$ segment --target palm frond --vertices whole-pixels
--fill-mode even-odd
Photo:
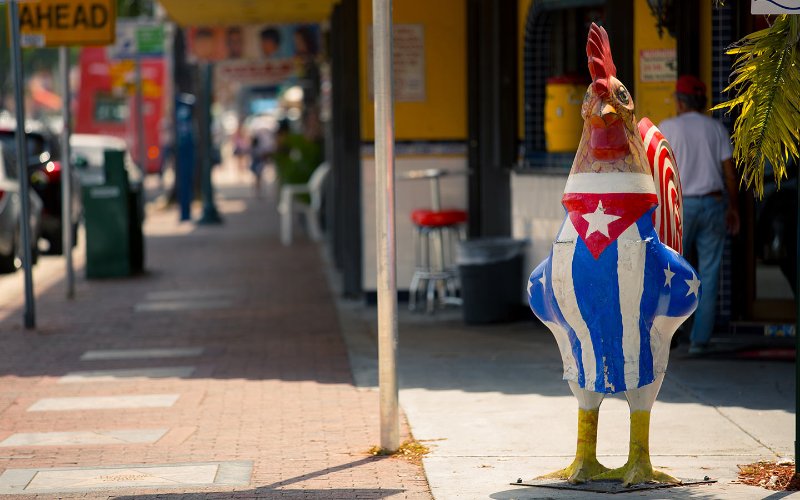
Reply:
[[[787,163],[791,157],[800,158],[798,152],[800,141],[800,15],[781,15],[769,28],[750,34],[728,49],[727,53],[736,56],[731,76],[731,82],[725,90],[733,97],[711,109],[726,109],[730,112],[739,107],[739,115],[736,119],[732,136],[735,160],[742,173],[742,183],[753,188],[759,197],[763,196],[763,184],[766,164],[770,163],[777,185],[786,175]]]

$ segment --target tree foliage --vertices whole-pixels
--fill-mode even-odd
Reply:
[[[786,169],[791,157],[800,159],[800,15],[783,15],[777,17],[770,27],[748,35],[728,49],[727,53],[736,57],[731,76],[732,81],[725,90],[735,97],[712,108],[726,109],[730,112],[738,108],[739,114],[736,120],[732,137],[736,162],[742,172],[742,183],[754,189],[758,196],[763,196],[765,167],[770,164],[777,186],[787,174]]]

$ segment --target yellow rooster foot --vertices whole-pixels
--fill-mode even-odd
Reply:
[[[665,473],[653,469],[649,459],[639,459],[641,460],[630,461],[623,466],[591,477],[592,481],[621,481],[623,486],[627,487],[636,484],[652,482],[663,483],[680,484],[681,481]]]
[[[536,479],[564,479],[573,484],[577,484],[584,483],[595,476],[611,470],[601,464],[595,458],[587,459],[576,458],[570,466],[555,472],[541,476]]]

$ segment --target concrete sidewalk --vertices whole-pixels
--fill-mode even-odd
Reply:
[[[575,454],[577,403],[562,378],[562,366],[555,341],[546,329],[535,321],[480,327],[464,325],[458,311],[446,311],[431,317],[408,313],[400,304],[400,355],[401,403],[416,438],[433,448],[423,463],[434,498],[445,500],[460,498],[469,499],[587,498],[593,496],[585,492],[510,486],[519,478],[526,480],[568,466]],[[787,495],[731,482],[736,479],[737,465],[794,455],[794,364],[783,362],[687,359],[678,349],[673,353],[668,373],[652,415],[651,449],[654,466],[672,475],[689,479],[715,478],[718,483],[624,494],[624,498],[781,498]],[[340,302],[356,384],[367,387],[376,384],[374,310]],[[623,397],[609,397],[601,406],[598,451],[602,464],[613,468],[624,464],[628,449],[628,407]]]

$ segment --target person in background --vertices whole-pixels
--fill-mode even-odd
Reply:
[[[273,126],[264,126],[253,132],[250,151],[251,159],[251,170],[254,176],[254,193],[256,198],[261,198],[262,194],[262,180],[263,172],[268,163],[272,161],[272,157],[275,153],[277,148],[275,132]]]
[[[239,59],[244,57],[244,35],[240,26],[229,26],[226,31],[226,35],[227,57],[230,59]]]
[[[703,113],[706,108],[706,85],[694,75],[684,75],[677,79],[675,93],[677,116],[663,121],[659,127],[673,149],[681,181],[683,194],[683,242],[684,252],[690,259],[694,253],[703,289],[690,334],[689,355],[701,355],[708,352],[708,344],[714,328],[720,269],[726,234],[738,235],[740,223],[738,208],[738,183],[732,159],[732,148],[728,132],[723,124]]]
[[[237,171],[241,175],[246,171],[247,165],[247,159],[249,152],[250,141],[246,130],[245,129],[244,124],[240,123],[237,128],[232,137],[233,147],[233,154],[236,164]]]
[[[214,32],[212,28],[204,26],[194,29],[192,40],[192,52],[197,59],[201,61],[210,61],[214,59],[215,49]]]
[[[276,28],[264,28],[260,33],[261,50],[263,57],[268,58],[276,57],[281,45],[281,34]]]

